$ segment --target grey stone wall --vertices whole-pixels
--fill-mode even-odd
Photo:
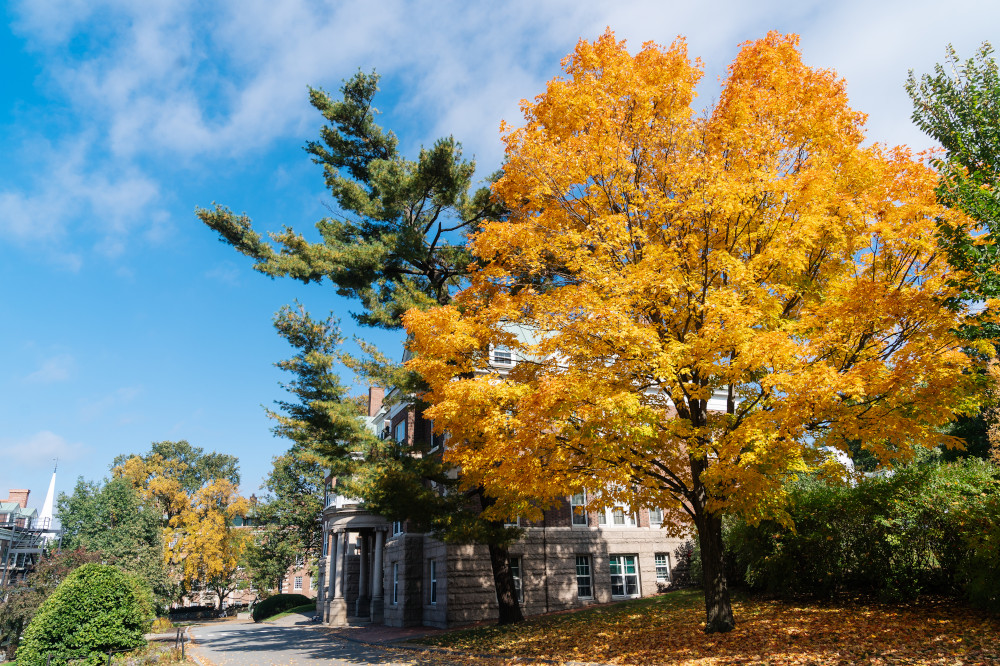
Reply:
[[[423,625],[444,628],[448,627],[448,604],[449,598],[448,571],[448,553],[449,547],[445,544],[429,537],[424,543],[424,557],[423,572],[424,578],[423,597]],[[430,563],[433,559],[436,563],[436,572],[437,586],[436,603],[431,604],[430,593]]]
[[[523,613],[531,615],[614,601],[611,592],[610,557],[614,555],[636,555],[639,572],[639,589],[642,597],[658,593],[655,571],[655,554],[665,553],[671,556],[682,540],[668,537],[659,529],[639,528],[605,528],[538,527],[527,530],[523,539],[510,548],[511,557],[521,557],[523,588]],[[448,571],[445,622],[449,626],[496,619],[498,614],[487,547],[483,546],[449,546],[447,550]],[[579,598],[576,574],[576,558],[579,554],[590,557],[593,594],[591,598]],[[437,608],[433,626],[441,626]]]
[[[428,538],[421,534],[400,534],[390,537],[386,545],[384,555],[385,596],[384,617],[386,626],[403,627],[423,625],[423,587],[424,541]],[[396,602],[393,604],[393,564],[398,564],[399,586]]]

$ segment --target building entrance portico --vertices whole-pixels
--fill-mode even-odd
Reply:
[[[384,620],[383,553],[389,525],[385,520],[355,505],[336,508],[324,517],[325,537],[324,548],[325,556],[320,562],[319,596],[318,607],[324,623],[333,626],[347,626],[350,618],[382,624]]]

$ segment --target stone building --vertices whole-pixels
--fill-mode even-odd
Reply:
[[[390,523],[366,510],[362,504],[336,493],[335,480],[330,479],[322,518],[324,549],[319,565],[317,607],[325,623],[336,626],[363,620],[395,627],[417,626],[450,627],[499,617],[487,546],[447,545],[426,534],[411,532],[406,524]],[[530,615],[655,594],[671,581],[672,554],[683,540],[668,537],[658,526],[663,514],[656,510],[618,506],[599,511],[586,511],[586,496],[568,497],[536,522],[521,522],[525,535],[510,548],[511,564],[523,612]],[[383,405],[383,390],[372,388],[369,394],[368,423],[375,432],[412,445],[416,438],[433,438],[432,425],[407,404]],[[421,440],[431,442],[433,450],[446,444],[443,438]]]

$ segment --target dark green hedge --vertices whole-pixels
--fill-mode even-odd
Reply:
[[[84,564],[71,573],[42,605],[24,633],[16,655],[19,666],[33,666],[47,664],[49,654],[53,666],[65,664],[70,660],[75,664],[105,664],[105,652],[133,649],[145,645],[144,633],[148,631],[154,616],[151,593],[136,577],[113,566],[96,564]]]
[[[867,478],[852,486],[832,486],[816,480],[799,481],[791,488],[790,509],[794,530],[769,521],[753,526],[737,520],[728,522],[725,535],[730,580],[777,596],[831,596],[843,591],[872,592],[887,600],[907,600],[927,591],[962,594],[980,605],[996,607],[1000,600],[1000,469],[983,460],[967,459],[956,463],[915,465],[899,469],[890,475]]]
[[[274,615],[293,608],[315,602],[313,600],[301,594],[278,594],[262,600],[254,606],[251,616],[255,622],[260,622]]]

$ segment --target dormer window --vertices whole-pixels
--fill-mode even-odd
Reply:
[[[493,362],[497,365],[512,365],[512,355],[510,350],[505,347],[498,347],[500,346],[494,348],[493,355]]]

